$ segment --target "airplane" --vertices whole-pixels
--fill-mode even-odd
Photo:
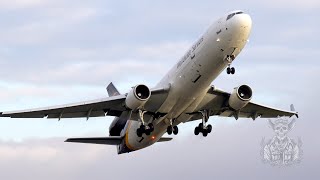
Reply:
[[[157,85],[151,88],[143,84],[139,84],[133,87],[128,93],[122,94],[119,92],[112,82],[107,86],[107,90],[109,97],[88,101],[57,106],[0,113],[0,117],[23,118],[54,118],[59,120],[63,118],[86,118],[111,116],[115,117],[109,128],[109,137],[68,138],[65,142],[85,143],[109,145],[116,145],[118,154],[127,153],[145,148],[152,145],[157,142],[163,142],[172,140],[172,137],[163,137],[164,133],[177,135],[179,130],[177,126],[181,123],[185,123],[197,120],[202,120],[194,130],[195,135],[202,134],[205,138],[212,130],[212,126],[207,122],[210,116],[232,117],[236,119],[241,118],[251,118],[255,120],[258,118],[276,118],[282,116],[290,117],[294,115],[298,117],[298,113],[291,104],[291,111],[282,110],[251,102],[253,91],[248,85],[242,85],[235,87],[231,93],[222,90],[210,84],[226,69],[227,74],[235,74],[235,68],[231,66],[232,63],[245,46],[248,40],[252,25],[252,21],[250,15],[239,10],[228,13],[217,20],[208,29],[191,47],[161,80]]]

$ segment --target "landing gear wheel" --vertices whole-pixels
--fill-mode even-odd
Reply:
[[[178,134],[178,127],[177,126],[173,126],[173,134],[176,135]]]
[[[138,128],[136,132],[138,137],[142,137],[143,133],[147,134],[145,135],[150,135],[151,131],[148,130],[150,129],[146,129],[146,126],[142,124],[141,124],[139,128]]]
[[[148,125],[150,133],[151,132],[155,131],[154,130],[154,127],[152,123],[149,123]]]
[[[146,128],[145,125],[141,124],[140,127],[141,130],[144,131],[145,131]]]
[[[210,111],[206,110],[202,110],[198,112],[201,113],[202,117],[202,122],[195,128],[194,133],[195,135],[199,135],[200,131],[202,133],[205,138],[210,132],[211,134],[212,129],[212,125],[208,124],[207,126],[208,118],[209,120]],[[228,69],[230,69],[229,66]]]
[[[143,132],[141,128],[138,128],[136,132],[138,137],[142,137]]]
[[[232,74],[235,74],[235,68],[233,66],[230,70],[231,75]]]
[[[167,131],[168,134],[171,135],[173,130],[172,126],[168,126]]]
[[[202,133],[205,138],[208,134],[207,130],[205,128]]]
[[[196,135],[199,135],[200,131],[199,127],[196,127],[194,131],[195,136]]]
[[[226,71],[227,71],[227,74],[230,74],[231,72],[231,70],[229,66]]]
[[[211,133],[212,129],[212,125],[209,124],[207,127],[207,132],[210,133]]]
[[[145,133],[148,137],[151,133],[150,129],[146,129],[145,132]]]

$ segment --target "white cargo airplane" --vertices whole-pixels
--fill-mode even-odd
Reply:
[[[241,11],[233,11],[217,20],[196,42],[154,88],[149,89],[146,85],[140,84],[133,87],[129,93],[124,94],[120,94],[112,83],[108,85],[107,90],[110,97],[84,102],[51,107],[18,111],[6,112],[1,113],[0,117],[23,118],[56,118],[60,120],[62,118],[75,118],[84,117],[88,119],[91,117],[110,116],[116,116],[109,128],[110,137],[80,138],[75,138],[67,139],[66,142],[90,143],[96,144],[117,145],[118,150],[118,154],[126,153],[144,148],[158,142],[171,140],[173,138],[162,137],[164,133],[173,134],[178,134],[178,124],[201,119],[203,120],[194,130],[195,135],[201,134],[206,137],[212,130],[212,126],[206,123],[210,116],[234,117],[237,120],[239,117],[255,119],[259,117],[264,118],[273,118],[281,116],[299,116],[291,104],[291,111],[285,111],[265,106],[250,102],[252,95],[252,89],[247,85],[242,85],[235,88],[231,94],[218,89],[214,86],[210,85],[227,66],[227,74],[235,74],[235,69],[231,64],[244,47],[248,40],[251,29],[252,22],[250,16]]]

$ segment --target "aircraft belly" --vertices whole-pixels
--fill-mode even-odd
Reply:
[[[213,32],[209,31],[202,37],[203,41],[197,48],[192,51],[191,56],[182,63],[180,67],[178,66],[171,69],[165,78],[159,83],[163,85],[168,84],[172,85],[168,94],[167,98],[163,103],[158,110],[158,112],[167,113],[166,119],[173,119],[179,117],[182,113],[193,111],[199,105],[200,101],[205,95],[207,89],[215,78],[216,79],[227,66],[228,62],[224,59],[226,55],[232,55],[237,56],[245,45],[245,41],[242,40],[246,38],[245,35],[240,34],[241,40],[237,40],[232,39],[228,39],[229,33],[228,31],[223,31],[218,35],[215,29]],[[217,39],[221,39],[218,42]]]
[[[209,38],[198,51],[195,51],[194,58],[188,60],[184,67],[173,73],[176,75],[170,75],[173,77],[170,82],[171,86],[169,94],[166,100],[159,109],[158,112],[167,113],[166,119],[171,119],[176,118],[184,112],[186,112],[194,110],[200,102],[200,100],[204,97],[207,90],[211,83],[221,72],[225,68],[227,64],[223,60],[223,54],[220,50],[216,43],[211,42],[211,38]]]
[[[163,122],[160,123],[156,125],[155,124],[154,131],[148,136],[145,134],[142,135],[142,137],[138,137],[136,133],[136,130],[139,128],[140,124],[138,121],[129,120],[128,123],[128,127],[127,125],[124,141],[125,139],[125,144],[130,151],[134,151],[137,150],[147,147],[157,142],[162,136],[166,131],[167,125]]]

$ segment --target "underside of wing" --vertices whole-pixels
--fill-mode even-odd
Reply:
[[[0,116],[2,117],[21,118],[45,118],[43,117],[52,118],[59,118],[57,119],[65,118],[94,117],[98,117],[107,115],[112,116],[117,116],[121,115],[122,111],[127,110],[122,105],[125,99],[125,95],[119,95],[117,96],[88,101],[70,104],[34,109],[29,109],[20,111],[2,112]]]
[[[31,109],[16,111],[4,112],[0,113],[0,117],[23,118],[54,118],[58,119],[67,118],[79,118],[83,117],[88,119],[92,117],[115,116],[119,116],[123,113],[121,112],[131,110],[126,107],[126,102],[127,94],[120,94],[113,84],[111,82],[107,88],[110,97],[76,103],[47,107],[43,108]],[[150,115],[158,109],[162,104],[167,97],[168,93],[168,87],[163,87],[165,88],[152,89],[150,98],[144,106],[145,110],[150,114],[146,114],[146,116]],[[133,112],[131,118],[137,119],[138,115],[138,112]]]
[[[200,119],[202,118],[202,114],[197,111],[204,110],[209,110],[209,115],[212,116],[235,117],[236,119],[240,117],[241,118],[250,118],[255,119],[259,117],[262,118],[275,118],[281,116],[286,116],[290,117],[296,115],[294,116],[298,116],[298,113],[293,109],[290,111],[283,110],[251,102],[247,104],[242,108],[238,110],[235,110],[229,106],[228,101],[231,94],[218,89],[211,87],[197,109],[189,121]]]

